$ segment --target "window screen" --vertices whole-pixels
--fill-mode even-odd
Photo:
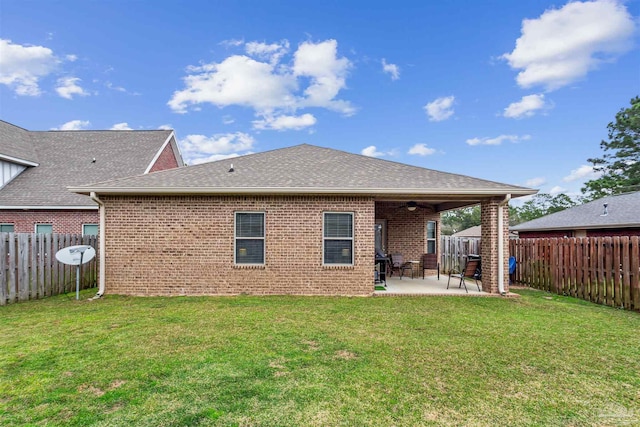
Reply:
[[[324,264],[353,264],[353,213],[324,213],[324,220],[323,243],[323,260]]]
[[[264,212],[237,212],[235,226],[235,264],[264,264],[265,254],[264,246],[265,228],[264,224],[265,216]]]

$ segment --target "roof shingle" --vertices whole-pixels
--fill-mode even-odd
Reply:
[[[629,227],[640,227],[640,191],[613,196],[609,196],[539,218],[511,227],[512,231],[517,231],[570,230],[583,229]],[[604,215],[604,203],[607,203],[607,215]]]
[[[326,148],[303,144],[295,146],[177,169],[82,186],[73,187],[72,191],[83,192],[147,194],[208,193],[213,194],[239,192],[272,193],[328,193],[333,191],[344,193],[378,193],[403,191],[418,194],[466,194],[474,193],[511,194],[515,196],[536,193],[531,189],[474,178],[467,176],[443,172]],[[234,171],[229,172],[232,163]]]
[[[29,167],[0,190],[0,206],[51,206],[82,207],[96,205],[88,197],[70,192],[66,188],[92,182],[109,180],[121,177],[142,174],[163,145],[172,134],[172,130],[134,131],[27,131],[17,128],[27,134],[39,165],[35,167]],[[7,126],[0,126],[6,131],[0,134],[0,152],[5,147],[11,146],[11,139],[22,132],[6,132]]]

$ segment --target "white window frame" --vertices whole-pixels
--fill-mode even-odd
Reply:
[[[426,226],[425,235],[426,233],[425,240],[426,245],[425,249],[425,253],[429,254],[434,253],[432,254],[437,254],[438,250],[437,237],[437,231],[438,225],[437,221],[429,220],[428,219]],[[434,237],[432,238],[429,237],[429,226],[430,222],[434,224]],[[434,252],[429,252],[429,244],[430,240],[434,242]]]
[[[99,232],[99,224],[97,223],[86,223],[82,224],[82,235],[90,235],[86,233],[85,232],[85,227],[88,226],[96,226]],[[95,234],[97,237],[98,233]]]
[[[266,263],[266,211],[235,211],[234,214],[234,229],[233,227],[234,241],[233,255],[234,257],[234,265],[243,266],[264,266]],[[237,263],[237,240],[263,240],[263,263]],[[263,218],[263,237],[251,237],[250,238],[237,236],[237,222],[238,214],[262,214]]]
[[[15,224],[13,223],[0,223],[0,226],[12,226],[14,230],[13,232],[15,232]]]
[[[353,266],[355,262],[355,212],[350,212],[324,211],[322,217],[322,266]],[[351,240],[351,263],[327,263],[325,257],[325,242],[328,240]],[[350,215],[352,219],[351,224],[352,229],[351,232],[351,237],[325,237],[326,214],[339,214]]]
[[[38,231],[38,227],[41,226],[50,226],[52,231],[50,232],[53,233],[53,224],[51,223],[36,223],[38,224],[34,224],[34,233],[39,234],[49,234],[47,233],[39,233]]]

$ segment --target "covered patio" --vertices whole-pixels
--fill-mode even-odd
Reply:
[[[375,284],[378,289],[374,291],[374,296],[416,295],[445,295],[488,296],[491,294],[478,289],[475,281],[467,281],[466,284],[468,292],[466,292],[464,287],[459,287],[460,279],[452,277],[449,289],[447,289],[448,275],[441,274],[439,280],[437,275],[427,276],[423,279],[422,276],[413,278],[407,277],[400,278],[395,276],[387,279],[386,284]],[[480,288],[482,290],[482,285],[479,280]],[[385,287],[385,291],[378,288]]]

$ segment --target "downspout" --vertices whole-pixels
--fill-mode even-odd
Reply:
[[[99,298],[103,296],[105,291],[105,233],[105,227],[106,223],[105,216],[105,207],[103,202],[98,197],[95,192],[90,192],[90,198],[99,205],[99,215],[100,219],[99,228],[99,288],[95,298]]]
[[[508,204],[508,203],[511,198],[511,194],[507,194],[504,199],[499,203],[498,208],[498,258],[499,262],[498,277],[498,286],[500,295],[505,295],[504,282],[504,244],[503,227],[504,229],[503,220],[503,212],[504,206]]]

